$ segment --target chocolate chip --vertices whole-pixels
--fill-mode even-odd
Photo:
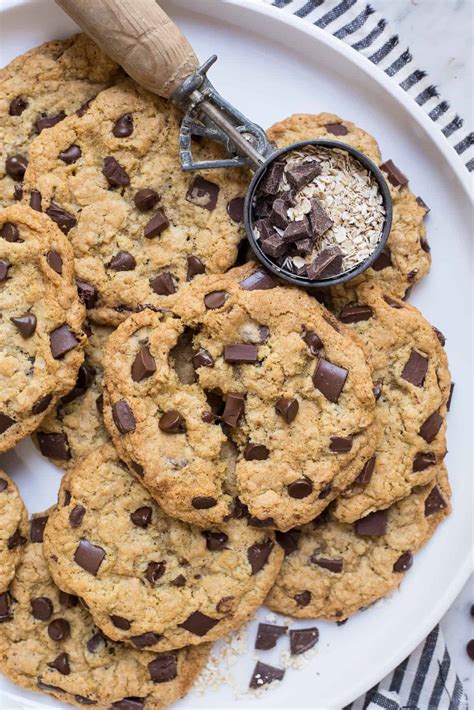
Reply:
[[[279,638],[287,633],[288,627],[264,623],[259,623],[255,644],[255,649],[260,650],[269,650],[275,647]]]
[[[303,219],[297,221],[291,222],[286,228],[282,236],[284,242],[289,243],[299,242],[299,241],[308,239],[310,235],[309,223],[306,217],[303,217]]]
[[[44,114],[37,118],[34,124],[35,128],[37,134],[39,134],[45,129],[53,127],[66,118],[66,115],[64,111],[60,111],[59,113],[53,116],[48,116]]]
[[[327,278],[341,273],[343,255],[341,249],[336,246],[323,249],[315,258],[312,263],[307,266],[307,271],[308,277],[312,280],[316,280],[322,278]]]
[[[127,697],[120,700],[112,703],[112,708],[115,708],[117,710],[144,710],[145,706],[145,698],[133,697]]]
[[[330,438],[330,442],[329,449],[334,452],[339,453],[345,453],[351,450],[353,441],[353,436],[344,437],[334,436]]]
[[[263,528],[270,527],[274,526],[274,521],[273,517],[269,517],[262,519],[260,519],[254,516],[248,516],[247,523],[250,526],[258,528]]]
[[[68,352],[72,350],[79,345],[79,341],[66,323],[50,333],[50,346],[52,355],[54,359],[60,359]]]
[[[206,530],[201,532],[206,540],[206,546],[209,551],[221,551],[227,549],[228,535],[222,532],[215,532]]]
[[[315,371],[312,377],[313,384],[330,402],[337,403],[348,375],[348,370],[338,366],[322,358],[319,358]]]
[[[307,606],[310,603],[311,599],[311,592],[307,591],[303,591],[294,595],[294,599],[298,606],[303,607]]]
[[[31,600],[31,612],[33,617],[38,620],[42,621],[46,621],[50,618],[53,613],[53,605],[51,601],[48,597],[38,597]]]
[[[83,569],[93,575],[96,576],[101,564],[106,556],[106,552],[99,546],[94,545],[85,539],[82,539],[79,544],[75,552],[74,557],[75,562]]]
[[[284,230],[288,225],[290,221],[288,214],[288,210],[292,204],[289,201],[281,198],[277,198],[273,203],[272,208],[270,215],[270,222],[277,227]]]
[[[404,186],[408,184],[408,179],[399,169],[393,162],[390,158],[379,166],[381,170],[386,173],[388,181],[395,187],[399,187]]]
[[[60,604],[66,608],[75,608],[79,601],[78,597],[60,590],[59,593],[59,600]]]
[[[273,278],[266,272],[262,270],[258,270],[250,275],[240,282],[240,287],[244,290],[250,291],[257,290],[266,290],[275,288],[276,284]]]
[[[148,188],[144,188],[137,191],[133,199],[135,204],[136,208],[142,212],[145,212],[153,209],[160,199],[159,194],[155,190]]]
[[[447,508],[447,503],[443,496],[439,487],[435,486],[431,491],[425,501],[424,512],[425,517],[428,517],[443,510]]]
[[[252,576],[258,573],[266,564],[274,546],[273,540],[266,540],[260,543],[255,543],[247,549],[247,554],[248,560],[250,564],[252,572],[251,571]]]
[[[276,413],[280,415],[284,420],[288,425],[296,418],[299,408],[299,404],[297,399],[293,398],[280,397],[275,404],[275,409]]]
[[[397,309],[401,309],[405,306],[400,302],[387,295],[384,295],[383,298],[386,303],[391,307]]]
[[[218,185],[205,179],[201,176],[197,176],[191,184],[186,195],[186,200],[191,203],[199,207],[212,211],[215,209],[220,189]]]
[[[92,384],[94,380],[96,372],[92,366],[85,364],[80,366],[75,386],[69,393],[61,398],[61,402],[64,404],[68,404],[84,394]]]
[[[320,163],[316,160],[312,160],[310,161],[301,163],[291,167],[286,168],[285,174],[289,184],[294,190],[299,191],[304,187],[314,180],[314,178],[321,174],[322,168]]]
[[[133,120],[133,115],[130,113],[126,113],[119,117],[116,121],[112,129],[113,135],[118,138],[122,138],[129,137],[133,132],[134,127]]]
[[[194,611],[183,623],[177,624],[178,627],[182,628],[195,635],[201,637],[205,636],[215,625],[219,623],[219,619],[214,619],[198,611]]]
[[[343,567],[344,563],[342,558],[328,558],[322,557],[315,553],[310,557],[310,561],[314,564],[333,573],[339,574],[343,571]]]
[[[38,679],[37,682],[37,687],[40,689],[48,691],[64,693],[63,689],[53,685],[49,684],[47,684]]]
[[[152,519],[152,508],[148,506],[144,506],[139,508],[130,514],[130,519],[134,525],[141,528],[146,529],[150,523]]]
[[[8,273],[8,271],[11,265],[8,261],[4,259],[0,259],[0,282],[2,282],[6,280]]]
[[[341,322],[348,324],[369,320],[373,315],[373,310],[368,305],[352,303],[344,307],[339,318]]]
[[[96,287],[92,285],[85,282],[80,281],[76,281],[77,290],[80,301],[84,304],[87,309],[93,309],[97,301],[98,293]]]
[[[123,617],[116,615],[110,615],[110,619],[112,623],[115,627],[120,629],[123,630],[129,630],[131,627],[131,622],[127,619]]]
[[[323,343],[317,334],[313,331],[309,331],[303,330],[302,338],[307,345],[312,355],[318,356],[320,352],[324,347]]]
[[[198,369],[201,367],[214,367],[214,360],[208,351],[202,348],[194,354],[192,358],[192,362],[194,369]]]
[[[416,200],[417,204],[425,210],[425,215],[429,213],[430,211],[430,209],[423,199],[419,196],[415,198],[417,199]]]
[[[166,433],[171,434],[183,434],[186,430],[186,423],[184,419],[180,413],[176,410],[170,410],[162,415],[159,420],[159,426],[160,430]]]
[[[0,233],[1,237],[5,239],[6,241],[11,242],[19,242],[24,241],[19,238],[19,231],[16,225],[9,222],[5,222],[2,226]]]
[[[82,152],[79,146],[75,144],[73,144],[63,151],[59,152],[58,158],[68,165],[73,164],[82,156]]]
[[[423,356],[415,350],[412,349],[408,360],[405,365],[401,374],[401,377],[408,382],[417,387],[422,387],[428,367],[428,358]]]
[[[31,209],[36,210],[34,211],[42,212],[42,195],[38,190],[32,189],[30,193],[30,205]]]
[[[313,485],[311,481],[304,477],[291,482],[287,487],[289,496],[295,499],[302,499],[308,496],[312,493],[313,489]]]
[[[49,206],[46,210],[46,214],[50,217],[51,220],[55,222],[63,233],[67,235],[72,228],[76,226],[77,222],[74,216],[69,213],[52,201]]]
[[[420,429],[419,434],[427,443],[431,443],[434,439],[438,433],[442,425],[443,419],[441,415],[436,411],[423,423]]]
[[[259,461],[268,459],[270,452],[268,448],[262,444],[258,444],[249,442],[246,446],[244,450],[244,459],[250,461],[255,460],[259,460]]]
[[[18,528],[8,540],[7,543],[8,550],[12,550],[25,545],[27,541],[25,537],[21,534],[21,530]]]
[[[329,229],[333,226],[333,222],[328,215],[317,198],[311,198],[311,208],[309,214],[312,232],[315,237],[320,237]],[[309,277],[313,279],[317,277]],[[332,248],[336,249],[337,247]]]
[[[160,235],[161,233],[169,227],[169,222],[163,210],[159,209],[151,219],[144,227],[144,236],[149,239],[153,238]]]
[[[62,653],[56,657],[52,662],[47,663],[48,666],[53,669],[56,670],[63,675],[70,675],[69,657],[67,653]]]
[[[19,317],[10,317],[11,322],[15,325],[23,338],[26,339],[32,336],[36,330],[37,324],[37,320],[35,314],[28,313],[24,315]]]
[[[148,668],[151,680],[156,683],[162,683],[169,682],[176,678],[178,670],[177,667],[177,657],[173,654],[163,654],[158,656],[148,664]]]
[[[116,255],[112,257],[111,261],[108,263],[107,267],[115,271],[127,271],[134,270],[136,266],[136,261],[132,254],[128,252],[124,251],[119,251]]]
[[[317,627],[312,627],[303,629],[290,630],[290,649],[291,655],[299,655],[306,652],[315,646],[319,639],[319,631]]]
[[[324,128],[330,133],[340,136],[347,135],[348,131],[347,127],[342,123],[329,123],[324,125]]]
[[[227,205],[227,210],[228,214],[232,220],[237,223],[243,222],[244,216],[244,206],[245,198],[241,197],[231,199]]]
[[[466,648],[466,650],[467,654],[472,661],[474,661],[474,639],[472,639],[467,643]]]
[[[44,530],[49,516],[39,516],[32,519],[30,525],[30,543],[43,543]]]
[[[225,345],[224,350],[224,358],[225,362],[233,364],[240,363],[255,363],[258,358],[256,345],[241,343],[237,343],[235,344]]]
[[[355,523],[355,530],[358,535],[363,536],[381,536],[386,533],[388,514],[388,510],[379,510],[381,511],[376,511],[369,514]]]
[[[10,102],[9,109],[9,116],[19,116],[25,111],[28,106],[28,101],[21,96],[17,96]]]
[[[158,580],[162,577],[165,572],[166,568],[166,561],[160,561],[158,562],[150,562],[147,567],[145,574],[146,579],[151,583],[149,584],[155,585]]]
[[[181,574],[171,581],[171,584],[179,588],[184,587],[186,583],[186,578]]]
[[[127,172],[125,170],[113,156],[107,156],[103,161],[103,166],[102,171],[108,183],[111,188],[126,186],[130,185],[130,179]]]
[[[385,246],[380,253],[376,260],[372,263],[371,268],[376,271],[380,271],[391,266],[392,266],[391,253],[389,248]]]
[[[260,192],[266,195],[276,195],[279,191],[280,185],[286,165],[284,162],[273,161],[267,168],[259,184],[259,192]]]
[[[302,532],[296,529],[293,529],[286,532],[276,531],[275,536],[278,543],[283,549],[286,556],[290,555],[298,550],[298,543],[301,533]]]
[[[264,685],[269,684],[275,681],[281,681],[285,674],[285,670],[280,669],[258,661],[252,675],[249,686],[252,689],[258,689]]]
[[[187,257],[187,273],[186,280],[190,281],[197,275],[205,273],[205,267],[203,263],[199,257],[192,255]]]
[[[406,571],[411,568],[413,561],[413,556],[411,552],[407,551],[400,556],[396,561],[393,566],[393,572],[401,573]]]
[[[125,400],[120,400],[112,406],[112,414],[115,425],[122,435],[136,430],[136,421],[133,412],[128,404]]]
[[[18,182],[22,181],[26,171],[28,165],[28,161],[25,155],[17,154],[12,156],[8,157],[5,163],[5,168],[6,172],[13,180]]]
[[[216,499],[212,497],[206,496],[196,496],[198,497],[193,497],[191,503],[193,508],[198,510],[207,509],[214,507],[217,503]]]
[[[245,409],[245,393],[228,393],[226,401],[224,411],[222,415],[222,421],[231,427],[237,427],[240,418],[243,414]]]
[[[86,510],[82,505],[76,505],[70,513],[69,516],[69,521],[71,528],[75,528],[79,527],[82,523],[83,518],[85,514]]]
[[[372,477],[377,457],[373,456],[366,462],[361,472],[356,479],[354,483],[365,486],[369,483]]]
[[[163,636],[153,632],[146,632],[136,636],[131,636],[130,640],[136,648],[143,649],[157,644]]]
[[[139,351],[132,365],[131,371],[132,381],[139,382],[153,375],[156,370],[156,363],[150,352],[149,348],[146,344]]]
[[[58,251],[52,250],[46,254],[46,258],[47,262],[51,269],[53,269],[57,274],[62,275],[63,264],[61,255]]]
[[[283,238],[276,233],[261,241],[260,245],[263,252],[274,259],[276,259],[282,256],[286,253],[287,246]]]
[[[223,306],[228,299],[229,295],[226,291],[214,291],[207,294],[204,298],[204,303],[206,308],[212,310],[217,309]]]
[[[3,434],[8,429],[15,424],[16,424],[15,420],[5,414],[0,412],[0,434]]]
[[[58,460],[67,461],[71,459],[72,457],[69,446],[67,435],[63,433],[52,433],[38,432],[37,434],[38,444],[42,455],[46,457]]]
[[[70,635],[70,625],[67,619],[59,618],[52,621],[48,626],[48,634],[50,638],[54,641],[62,641],[67,639]]]

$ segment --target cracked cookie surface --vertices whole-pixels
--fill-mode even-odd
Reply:
[[[72,250],[66,238],[49,219],[25,206],[13,205],[0,212],[0,365],[0,451],[5,451],[36,429],[44,417],[54,406],[59,397],[70,391],[76,380],[78,370],[83,360],[83,349],[86,339],[81,329],[85,310],[79,300],[74,279]]]
[[[57,508],[50,516],[45,533],[45,553],[54,579],[60,587],[84,599],[97,625],[112,639],[127,642],[139,649],[162,651],[201,643],[222,637],[249,619],[264,600],[279,571],[283,555],[271,532],[257,530],[247,525],[247,521],[234,519],[219,528],[199,529],[169,518],[120,461],[112,445],[107,445],[76,465],[63,479]]]
[[[270,277],[250,264],[220,276],[200,276],[184,290],[168,315],[146,311],[132,317],[111,336],[107,347],[105,385],[108,398],[103,417],[123,460],[142,473],[142,481],[170,515],[201,525],[220,522],[231,512],[235,495],[247,508],[253,525],[286,529],[310,520],[357,477],[374,448],[373,422],[375,407],[370,370],[354,335],[305,292],[277,286]]]
[[[413,565],[413,555],[434,533],[438,525],[450,512],[450,488],[444,463],[437,466],[437,479],[384,511],[378,511],[364,520],[351,524],[336,522],[326,510],[319,519],[301,529],[280,534],[279,540],[286,552],[281,572],[266,601],[267,605],[274,611],[299,618],[325,618],[340,621],[399,587],[406,571]]]
[[[28,516],[16,484],[0,469],[0,595],[7,589],[21,560],[27,539],[27,526]],[[2,615],[0,610],[0,622]]]

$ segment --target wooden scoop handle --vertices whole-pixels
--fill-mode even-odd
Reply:
[[[140,84],[149,90],[165,98],[169,98],[185,79],[195,71],[199,64],[196,56],[190,44],[178,28],[154,0],[56,0],[57,4],[99,45],[104,52],[124,68],[127,73]]]

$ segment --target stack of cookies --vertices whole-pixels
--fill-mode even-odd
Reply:
[[[450,488],[444,463],[446,420],[452,389],[442,334],[405,300],[412,285],[426,274],[431,263],[423,220],[429,208],[409,191],[407,179],[390,159],[383,164],[376,141],[356,125],[330,114],[292,116],[268,131],[278,147],[309,138],[337,137],[368,155],[386,172],[393,200],[394,222],[385,251],[364,275],[325,294],[325,306],[305,292],[279,283],[246,255],[242,212],[249,176],[245,170],[181,172],[178,154],[179,115],[173,106],[136,85],[87,38],[81,35],[35,48],[0,71],[0,375],[0,453],[31,434],[41,453],[65,471],[55,507],[29,520],[15,484],[0,471],[0,667],[19,686],[48,693],[70,705],[137,710],[165,708],[187,692],[205,664],[211,643],[242,626],[264,602],[276,612],[302,619],[344,619],[395,589],[413,564],[415,554],[450,511]],[[254,688],[283,677],[284,671],[259,662],[249,685]],[[291,653],[301,653],[317,643],[318,632],[312,627],[291,637]],[[261,625],[256,648],[270,647],[282,627]],[[200,141],[194,149],[199,156],[219,155],[220,147]]]

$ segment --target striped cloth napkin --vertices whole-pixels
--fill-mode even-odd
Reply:
[[[381,68],[407,92],[437,125],[462,159],[469,171],[474,171],[474,133],[466,131],[463,126],[463,119],[451,109],[448,102],[442,99],[427,72],[416,67],[412,53],[408,48],[401,48],[399,35],[393,33],[384,18],[363,0],[259,0],[293,14],[329,32],[355,49]],[[440,627],[436,626],[423,643],[390,674],[383,679],[363,696],[347,706],[344,710],[458,710],[468,710],[468,701],[461,682],[451,664],[451,660]]]

